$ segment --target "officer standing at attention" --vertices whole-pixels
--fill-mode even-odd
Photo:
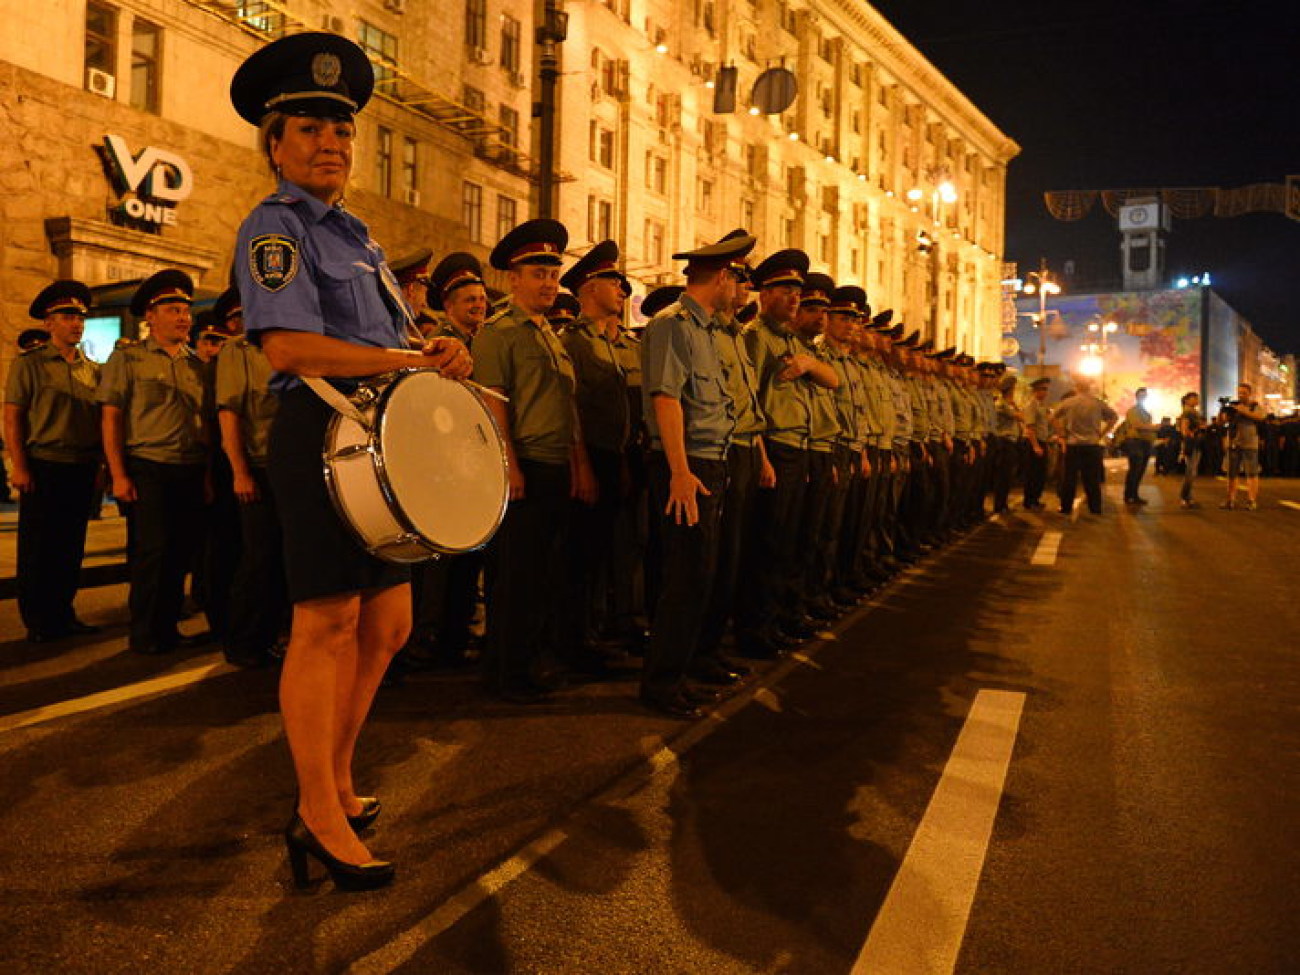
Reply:
[[[487,606],[485,677],[488,689],[509,702],[531,703],[546,699],[552,686],[546,672],[564,657],[558,644],[558,626],[566,607],[564,548],[572,498],[592,504],[596,488],[576,412],[574,371],[571,359],[545,317],[558,293],[559,270],[568,239],[567,229],[554,219],[531,220],[511,230],[491,252],[492,267],[508,272],[510,303],[484,326],[473,342],[476,381],[508,398],[508,402],[486,399],[507,446],[510,506],[491,546]]]
[[[457,666],[466,663],[476,643],[471,629],[477,610],[479,577],[485,564],[483,550],[445,555],[412,567],[413,625],[411,637],[400,658],[408,669],[431,666]],[[466,252],[453,252],[441,260],[427,278],[427,309],[439,315],[426,336],[454,338],[468,347],[483,325],[487,316],[488,302],[481,264],[475,256]]]
[[[685,680],[692,655],[698,644],[714,578],[722,507],[726,483],[726,455],[736,416],[712,333],[716,314],[731,312],[736,281],[728,266],[748,253],[756,242],[752,236],[741,236],[672,257],[687,260],[685,290],[675,311],[660,314],[647,326],[643,341],[643,377],[649,435],[650,512],[659,533],[662,577],[651,618],[651,634],[645,657],[640,698],[647,707],[675,717],[697,717],[696,705],[717,699],[713,693],[692,688]]]
[[[1037,378],[1030,384],[1031,396],[1024,410],[1023,421],[1024,436],[1023,447],[1024,492],[1023,507],[1027,510],[1038,510],[1044,507],[1041,498],[1046,482],[1048,466],[1048,452],[1051,448],[1051,414],[1047,402],[1051,381],[1049,377]]]
[[[428,299],[429,267],[432,257],[432,251],[426,248],[403,256],[389,263],[390,269],[397,281],[401,294],[412,314],[417,327],[425,339],[433,337],[438,327],[438,322],[430,313],[430,303]]]
[[[190,330],[193,283],[186,273],[166,269],[143,281],[131,299],[131,312],[144,318],[150,333],[142,343],[116,348],[103,368],[98,394],[102,409],[103,441],[115,499],[132,505],[130,568],[130,649],[150,655],[170,651],[183,642],[176,628],[182,607],[185,575],[198,544],[206,492],[210,492],[209,457],[210,431],[204,419],[204,401],[208,394],[203,363],[186,343]]]
[[[100,368],[78,349],[92,297],[88,288],[79,281],[61,280],[44,288],[28,308],[31,317],[43,322],[49,338],[20,355],[11,365],[5,391],[3,432],[13,467],[11,482],[20,497],[17,549],[18,604],[29,642],[40,643],[98,630],[77,620],[73,605],[83,558],[87,525],[101,456],[100,419],[96,396]]]
[[[282,549],[280,520],[266,470],[270,432],[279,401],[269,388],[272,370],[260,346],[243,336],[242,305],[238,291],[233,287],[219,297],[212,311],[231,333],[216,360],[215,398],[223,451],[231,469],[233,495],[238,505],[240,553],[231,591],[224,651],[227,662],[239,667],[259,667],[269,664],[288,626],[289,608]]]
[[[574,615],[564,622],[571,670],[604,677],[609,670],[598,643],[611,624],[615,529],[624,500],[625,453],[632,431],[623,349],[627,344],[621,329],[625,301],[632,291],[629,282],[618,266],[619,247],[612,239],[597,243],[560,278],[560,284],[577,297],[581,312],[560,338],[575,370],[577,407],[586,449],[596,482],[597,494],[595,504],[575,506],[569,550],[569,569]]]
[[[850,591],[839,568],[856,542],[855,532],[860,524],[864,497],[863,490],[871,471],[871,463],[866,454],[867,433],[863,423],[867,408],[867,388],[854,354],[854,344],[860,328],[859,320],[867,307],[865,291],[857,286],[841,286],[831,291],[822,348],[840,380],[832,395],[836,411],[838,430],[833,453],[835,473],[828,510],[818,542],[819,558],[814,592],[823,592],[842,609],[857,603],[857,594]],[[856,504],[857,510],[850,510],[850,501]]]

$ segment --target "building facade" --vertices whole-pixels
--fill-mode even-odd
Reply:
[[[206,292],[220,292],[228,280],[236,227],[273,184],[251,130],[228,105],[228,84],[237,65],[261,43],[297,30],[330,30],[356,39],[377,63],[377,97],[361,118],[350,203],[392,257],[420,247],[470,250],[484,257],[500,233],[537,212],[539,131],[534,115],[538,70],[535,30],[546,7],[503,0],[57,0],[40,6],[0,0],[7,29],[0,36],[0,110],[6,137],[0,144],[0,359],[10,360],[31,296],[54,276],[77,277],[94,286],[131,281],[166,265],[187,269]],[[760,253],[792,245],[808,250],[815,268],[866,287],[876,308],[894,307],[904,321],[978,356],[994,356],[998,343],[1006,165],[1019,149],[871,8],[854,0],[593,0],[568,5],[568,37],[560,46],[556,214],[569,226],[574,255],[607,236],[620,240],[632,279],[643,289],[674,276],[671,254],[745,225],[760,238]],[[750,89],[763,70],[787,66],[799,83],[793,105],[778,115],[750,114]],[[735,111],[715,113],[715,97],[735,79]],[[131,330],[124,311],[99,324]]]

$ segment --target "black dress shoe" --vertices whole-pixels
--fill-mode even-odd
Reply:
[[[68,632],[74,635],[87,635],[102,633],[102,627],[95,625],[87,624],[75,618],[67,626]]]
[[[723,695],[717,690],[710,688],[693,686],[688,683],[683,683],[679,688],[679,696],[692,705],[704,705],[715,704],[722,700]]]
[[[306,888],[310,883],[308,857],[313,858],[326,868],[338,890],[356,892],[378,889],[392,883],[396,871],[392,863],[377,860],[362,864],[351,864],[338,859],[328,852],[305,825],[296,812],[283,834],[295,884],[299,888]]]
[[[719,664],[725,668],[735,673],[743,679],[751,676],[753,672],[751,668],[736,660],[731,657],[719,654],[716,659]]]
[[[765,660],[776,660],[785,652],[785,647],[773,639],[756,636],[740,637],[736,645],[736,651],[742,656],[750,659]]]
[[[354,832],[359,833],[368,828],[376,821],[382,809],[380,801],[377,797],[357,797],[362,806],[362,810],[358,814],[346,816],[347,822]]]
[[[742,675],[729,667],[715,660],[710,660],[698,662],[691,668],[690,675],[692,679],[705,684],[720,686],[728,686],[740,683],[743,679]]]
[[[67,632],[32,630],[28,630],[26,636],[26,642],[34,644],[42,644],[55,642],[67,636]]]
[[[682,695],[676,691],[664,693],[647,692],[643,690],[639,695],[639,702],[649,709],[668,716],[681,719],[690,719],[702,717],[702,712]]]

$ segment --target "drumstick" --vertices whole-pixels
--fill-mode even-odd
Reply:
[[[490,388],[486,387],[467,379],[460,381],[476,389],[481,393],[494,398],[505,403],[511,402],[508,397]]]

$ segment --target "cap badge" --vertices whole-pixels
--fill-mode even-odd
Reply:
[[[341,75],[342,68],[340,59],[337,55],[330,53],[318,53],[311,60],[311,71],[313,80],[316,84],[326,88],[331,88],[337,84]]]

